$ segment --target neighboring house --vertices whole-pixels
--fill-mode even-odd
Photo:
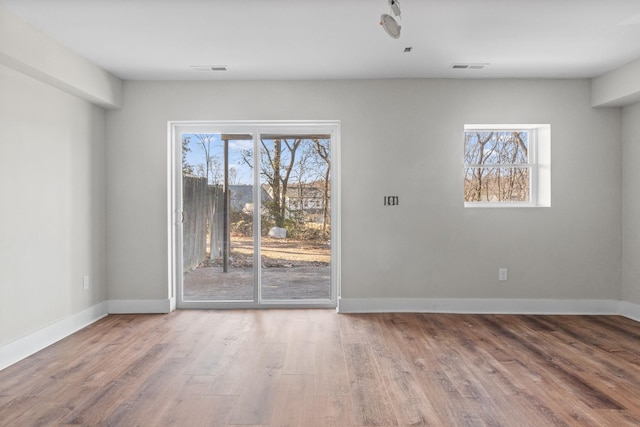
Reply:
[[[252,212],[254,204],[253,199],[253,185],[230,185],[229,187],[231,195],[230,206],[232,211],[242,211],[246,213]],[[264,204],[272,200],[271,195],[267,192],[264,187],[261,190],[261,202]]]
[[[323,219],[324,199],[323,183],[319,182],[315,182],[307,184],[291,185],[287,188],[286,200],[286,205],[287,211],[290,217],[300,216],[306,222],[322,223]]]
[[[324,183],[321,181],[313,181],[315,182],[300,184],[288,184],[285,200],[287,215],[288,218],[300,218],[307,222],[312,222],[320,224],[323,222],[324,206]],[[263,193],[269,194],[269,200],[273,200],[273,190],[269,184],[262,184]]]

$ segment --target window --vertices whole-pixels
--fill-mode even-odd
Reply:
[[[549,133],[549,125],[539,125],[507,126],[501,125],[466,125],[464,136],[464,201],[466,207],[509,206],[549,206]]]

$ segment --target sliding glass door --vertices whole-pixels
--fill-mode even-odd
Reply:
[[[339,239],[336,215],[337,203],[336,177],[338,122],[304,123],[261,122],[257,123],[172,123],[173,173],[172,194],[173,238],[174,242],[173,273],[179,307],[206,308],[276,306],[312,306],[335,307],[337,294],[336,243]]]

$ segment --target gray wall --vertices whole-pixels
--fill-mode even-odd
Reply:
[[[622,113],[623,145],[623,252],[622,277],[622,300],[636,304],[640,304],[640,103],[624,108]]]
[[[2,201],[0,228],[0,346],[75,314],[106,299],[106,243],[105,228],[106,210],[105,119],[103,109],[1,65],[0,66],[0,195]],[[90,275],[90,290],[83,290],[83,275]]]
[[[338,119],[342,125],[342,296],[349,298],[531,298],[618,299],[621,295],[622,224],[621,175],[621,114],[619,109],[591,109],[589,80],[383,80],[379,81],[201,82],[124,82],[124,108],[107,112],[108,244],[109,299],[158,299],[170,296],[167,269],[167,120],[201,120]],[[552,179],[552,204],[551,208],[464,209],[462,199],[462,135],[464,123],[537,123],[551,125]],[[384,195],[399,195],[400,207],[383,207]],[[497,282],[498,266],[510,269],[508,282]]]

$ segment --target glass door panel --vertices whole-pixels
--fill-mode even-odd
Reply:
[[[253,155],[253,136],[246,134],[194,133],[182,135],[182,175],[183,191],[182,200],[183,222],[183,291],[182,300],[187,302],[204,301],[255,301],[254,255],[254,180],[251,159]]]
[[[332,299],[331,243],[331,136],[327,134],[306,135],[284,134],[262,134],[259,139],[260,163],[261,234],[260,239],[261,268],[260,275],[260,295],[262,301],[309,301],[328,300]]]

